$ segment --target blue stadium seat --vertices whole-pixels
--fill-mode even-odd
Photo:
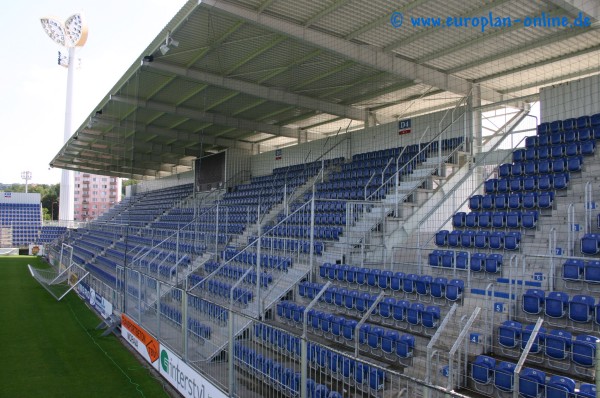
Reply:
[[[487,194],[483,196],[481,200],[481,209],[484,210],[492,210],[494,209],[494,205],[495,195],[491,194]]]
[[[466,270],[468,266],[469,258],[469,253],[465,251],[458,251],[457,253],[456,251],[456,256],[455,267],[458,269],[462,269]]]
[[[428,296],[430,293],[430,285],[433,279],[433,277],[429,275],[420,275],[418,279],[416,280],[415,281],[415,290],[418,295],[423,296]]]
[[[462,232],[460,236],[460,243],[462,247],[467,248],[472,247],[474,243],[476,233],[472,230],[466,230]],[[481,216],[480,219],[481,221]]]
[[[410,302],[406,300],[397,300],[396,304],[393,307],[393,317],[395,321],[400,322],[404,322],[406,319],[406,312],[407,310],[410,306]]]
[[[519,393],[521,397],[528,398],[537,398],[541,396],[544,392],[546,381],[546,377],[545,373],[539,370],[525,367],[520,370],[521,371],[519,375]]]
[[[505,232],[495,231],[491,233],[488,240],[488,243],[490,248],[495,250],[499,250],[504,248],[504,244]]]
[[[538,212],[536,211],[526,211],[521,213],[521,224],[523,228],[532,229],[536,228],[538,219]]]
[[[584,116],[581,116],[577,118],[576,127],[578,129],[582,129],[590,126],[591,124],[591,120],[590,116],[586,116],[588,115]]]
[[[479,214],[481,213],[473,211],[475,212],[469,212],[465,217],[465,222],[464,226],[468,227],[469,228],[477,228],[479,225]]]
[[[597,398],[596,384],[585,383],[581,383],[579,391],[575,393],[575,398]]]
[[[426,307],[421,313],[421,321],[422,325],[426,328],[437,328],[440,317],[440,307],[433,305],[431,305]]]
[[[508,213],[500,211],[502,212],[496,212],[492,213],[492,227],[495,228],[502,228],[506,227],[507,218],[507,214]]]
[[[438,246],[443,247],[447,245],[448,243],[448,236],[450,232],[447,230],[439,230],[435,235],[435,244]]]
[[[546,383],[546,398],[570,398],[574,396],[576,382],[571,378],[559,375],[553,375]]]
[[[514,348],[519,346],[521,337],[522,329],[522,324],[518,322],[514,321],[507,320],[500,325],[498,329],[498,343],[503,347],[510,348]]]
[[[600,253],[600,234],[590,233],[584,235],[581,239],[581,243],[580,244],[581,248],[581,252],[588,255],[594,255]]]
[[[509,177],[513,174],[511,173],[512,167],[512,163],[504,163],[506,164],[501,164],[498,168],[498,176],[504,178]]]
[[[431,281],[430,286],[430,292],[431,296],[435,299],[441,299],[445,298],[446,286],[448,282],[447,278],[441,277],[436,277]]]
[[[508,195],[508,208],[511,209],[520,209],[522,206],[522,193],[512,193]]]
[[[499,193],[509,193],[510,191],[510,178],[500,178],[497,183],[496,192]]]
[[[465,212],[458,212],[453,215],[452,219],[452,223],[454,228],[461,228],[465,226],[465,222],[466,214]]]
[[[399,331],[393,330],[386,330],[380,339],[381,350],[386,354],[395,354],[396,348],[396,344],[400,337]]]
[[[396,355],[401,359],[409,358],[413,356],[413,352],[415,345],[415,337],[409,334],[402,334],[396,344]]]
[[[446,299],[450,301],[456,301],[461,299],[464,289],[464,281],[460,279],[451,279],[446,286]]]
[[[571,344],[572,336],[570,332],[563,330],[553,330],[545,334],[545,353],[549,358],[557,360],[563,360],[568,358],[571,350]]]
[[[576,295],[568,302],[568,316],[572,321],[577,322],[589,322],[592,320],[595,301],[592,296],[584,295]]]
[[[496,364],[494,376],[494,384],[496,388],[502,391],[507,392],[512,392],[514,387],[514,370],[516,365],[509,362],[501,361]]]
[[[541,175],[546,175],[552,173],[553,171],[552,166],[553,168],[553,161],[550,159],[540,159],[538,162],[537,166],[538,174]]]
[[[569,297],[567,293],[555,291],[553,292],[549,292],[545,299],[545,314],[552,318],[561,318],[565,317],[568,306]]]
[[[572,359],[575,364],[582,367],[589,368],[595,366],[596,358],[596,347],[597,343],[600,339],[599,337],[588,335],[578,335],[572,342]]]
[[[591,156],[595,153],[596,145],[594,140],[588,139],[589,140],[582,141],[579,143],[579,147],[581,155],[587,156]]]
[[[422,314],[423,310],[424,312],[425,306],[421,303],[412,303],[408,309],[407,307],[406,315],[406,319],[409,324],[416,326],[421,324]]]
[[[470,267],[471,271],[476,272],[480,272],[484,270],[486,258],[487,257],[485,253],[476,252],[471,254],[470,265]]]
[[[545,335],[547,331],[544,327],[540,327],[540,328],[536,337],[530,348],[530,353],[534,354],[538,353],[543,352]],[[535,324],[526,325],[522,330],[521,337],[521,349],[525,349],[528,342],[532,335],[533,331],[535,327]]]
[[[486,257],[485,266],[485,272],[492,273],[500,273],[501,271],[503,260],[503,255],[501,254],[495,253],[491,253]]]
[[[587,141],[589,140],[593,140],[593,138],[592,129],[589,127],[577,130],[577,140],[581,142]]]
[[[579,280],[582,278],[584,270],[584,261],[580,259],[567,259],[563,264],[563,279],[572,280]]]
[[[591,282],[596,283],[600,282],[600,260],[593,260],[585,263],[583,270],[583,277],[586,282]]]
[[[491,383],[493,379],[495,366],[496,366],[496,361],[494,358],[484,355],[478,355],[472,363],[471,366],[471,375],[474,381],[478,383],[486,385]]]
[[[481,204],[483,197],[482,195],[474,195],[469,198],[469,208],[472,210],[480,210],[481,208]]]

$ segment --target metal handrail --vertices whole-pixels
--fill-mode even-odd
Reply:
[[[504,139],[500,140],[487,152],[481,157],[479,157],[472,169],[474,170],[478,167],[484,165],[487,159],[504,141],[509,136],[505,134]],[[451,188],[439,202],[440,207],[448,198],[453,197],[455,191],[468,179],[472,177],[472,172],[467,174]],[[468,201],[470,196],[481,189],[486,181],[484,180],[474,188],[469,196],[457,207],[459,208],[463,207]],[[431,209],[420,221],[423,222],[436,213],[438,206]],[[440,223],[440,227],[436,232],[440,230],[452,217],[452,215]],[[434,233],[428,240],[424,242],[423,247],[428,246],[435,236]],[[513,155],[511,153],[501,160],[507,160]],[[524,141],[526,137],[524,137],[518,142],[517,146]]]

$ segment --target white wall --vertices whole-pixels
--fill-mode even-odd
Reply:
[[[29,204],[41,204],[41,193],[28,193],[10,192],[6,192],[0,191],[0,203],[6,203]]]
[[[142,181],[135,185],[127,186],[126,189],[126,196],[128,197],[137,193],[147,192],[149,191],[166,188],[185,184],[194,183],[194,171],[190,171],[174,175],[159,179]]]
[[[596,75],[582,79],[540,89],[541,115],[541,122],[550,122],[556,120],[561,120],[600,113],[600,75]]]

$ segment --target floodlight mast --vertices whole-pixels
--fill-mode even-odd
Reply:
[[[68,50],[68,58],[66,61],[68,70],[67,77],[66,106],[65,110],[64,131],[64,144],[68,141],[71,136],[71,124],[73,81],[73,76],[75,64],[75,48],[85,45],[88,33],[88,29],[82,14],[73,14],[63,22],[53,18],[41,18],[41,23],[44,30],[47,34],[54,42]],[[61,175],[60,196],[59,221],[70,221],[74,220],[74,196],[73,173],[68,170],[63,170]],[[59,64],[66,66],[60,62],[60,56],[59,55]]]

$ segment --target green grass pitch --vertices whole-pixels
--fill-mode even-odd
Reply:
[[[122,344],[114,335],[100,337],[102,331],[94,330],[101,320],[81,300],[75,292],[70,292],[61,302],[57,302],[30,274],[27,268],[28,263],[35,267],[44,268],[44,262],[35,257],[19,256],[15,257],[0,257],[0,353],[3,365],[0,374],[0,397],[21,398],[36,397],[81,397],[85,398],[100,397],[169,397],[163,388],[163,382],[156,379]]]

